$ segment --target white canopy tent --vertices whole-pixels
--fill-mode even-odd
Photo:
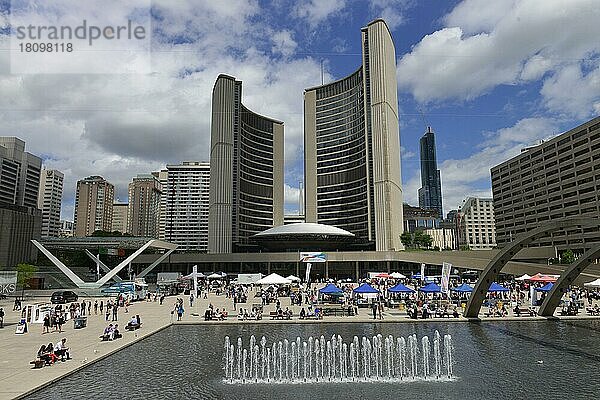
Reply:
[[[207,276],[208,279],[220,279],[224,277],[222,275],[217,273],[213,273],[213,274]]]
[[[397,272],[394,272],[390,274],[391,277],[395,279],[402,279],[406,278],[406,276],[402,274]]]
[[[205,277],[207,276],[200,272],[193,272],[188,275],[183,276],[181,279],[192,280],[195,278],[198,279],[207,278]]]
[[[263,285],[275,285],[288,284],[292,283],[292,281],[279,275],[275,273],[273,273],[269,275],[257,281],[256,280],[256,284]]]
[[[285,278],[286,279],[287,279],[293,282],[301,282],[301,279],[293,275],[291,275]]]
[[[587,283],[584,283],[584,286],[590,288],[600,288],[600,278],[599,278],[595,280]]]
[[[515,280],[519,281],[523,281],[528,280],[533,277],[527,274],[525,274],[519,277],[515,278]]]

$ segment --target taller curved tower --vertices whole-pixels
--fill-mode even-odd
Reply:
[[[400,239],[403,230],[402,211],[402,196],[395,47],[389,29],[383,20],[377,19],[362,29],[363,62],[356,72],[340,80],[305,90],[304,96],[305,150],[305,189],[306,221],[335,226],[350,231],[365,242],[366,247],[381,251],[399,250],[403,248]]]
[[[247,250],[252,247],[248,239],[255,234],[278,225],[283,225],[283,213],[284,127],[282,122],[252,112],[241,103],[242,91],[242,82],[228,75],[219,75],[214,86],[212,100],[209,213],[208,249],[209,253],[228,253]]]

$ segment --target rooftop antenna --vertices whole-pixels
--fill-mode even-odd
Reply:
[[[320,60],[321,76],[321,84],[324,85],[324,69],[323,67],[324,59],[322,59]]]
[[[425,113],[424,112],[421,107],[419,107],[417,108],[424,124],[426,131],[429,131],[430,126],[431,126],[426,119]]]

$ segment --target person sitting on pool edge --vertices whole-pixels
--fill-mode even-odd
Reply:
[[[69,353],[69,349],[66,345],[67,338],[63,338],[61,341],[57,342],[55,346],[54,347],[54,353],[57,357],[61,357],[61,361],[64,361],[72,359],[71,358]]]

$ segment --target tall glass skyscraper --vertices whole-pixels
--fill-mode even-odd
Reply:
[[[211,130],[209,224],[208,251],[212,253],[229,253],[233,251],[244,251],[252,248],[249,238],[255,234],[278,225],[283,225],[283,211],[284,123],[255,113],[242,104],[242,82],[226,75],[219,75],[213,89]]]
[[[427,132],[420,138],[421,177],[422,187],[418,190],[419,204],[419,208],[436,210],[438,214],[438,218],[443,218],[442,199],[441,183],[440,172],[437,168],[435,137],[431,127],[427,127]]]
[[[378,19],[362,29],[362,64],[353,74],[334,82],[305,90],[304,98],[305,138],[305,187],[306,221],[335,226],[351,232],[369,248],[379,251],[397,250],[402,248],[400,238],[403,228],[402,197],[395,47],[389,30],[384,20]]]

